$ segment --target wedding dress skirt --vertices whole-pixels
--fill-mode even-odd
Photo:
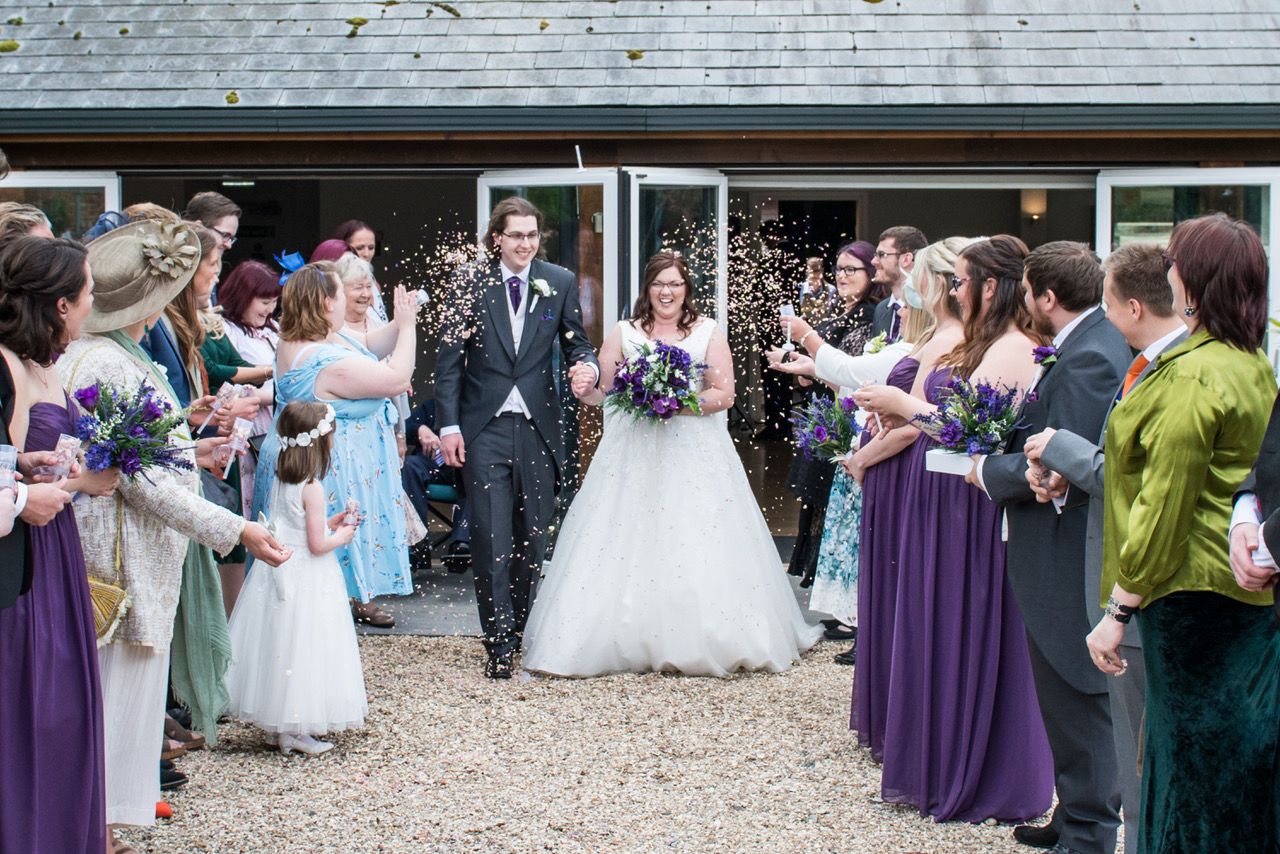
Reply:
[[[670,671],[689,675],[722,676],[740,670],[784,671],[818,639],[822,627],[807,625],[795,599],[767,525],[758,506],[726,428],[724,413],[701,417],[678,416],[665,423],[640,422],[606,410],[604,435],[567,516],[526,625],[524,667],[528,671],[567,676],[591,676],[622,672]],[[705,320],[680,345],[700,362],[715,323]],[[624,322],[624,354],[629,357],[645,339]]]

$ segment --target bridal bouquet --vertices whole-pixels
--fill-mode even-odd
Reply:
[[[134,392],[130,393],[104,383],[95,383],[75,391],[72,395],[86,413],[77,420],[77,436],[85,443],[85,463],[94,472],[117,466],[128,477],[143,476],[147,481],[145,470],[151,468],[173,470],[194,468],[181,449],[169,443],[170,432],[185,423],[186,411],[175,410],[168,402],[157,397],[153,388],[144,382]]]
[[[942,448],[928,451],[926,466],[931,471],[964,474],[971,468],[970,455],[1000,453],[1009,436],[1018,425],[1022,395],[1016,387],[998,387],[982,382],[972,383],[955,376],[947,385],[948,392],[934,413],[916,418],[922,428],[936,434]]]
[[[797,448],[802,451],[807,459],[828,459],[833,462],[838,462],[851,450],[858,430],[854,417],[857,406],[851,397],[837,399],[827,398],[815,398],[791,418]]]
[[[631,415],[638,420],[650,419],[668,420],[684,408],[695,414],[701,414],[701,408],[693,385],[704,369],[705,365],[693,363],[689,354],[681,348],[658,342],[644,344],[637,355],[618,363],[612,386],[606,394],[605,405],[615,410]]]

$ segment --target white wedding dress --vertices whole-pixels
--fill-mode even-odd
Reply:
[[[582,485],[568,513],[526,625],[523,665],[527,671],[565,676],[590,676],[623,672],[671,671],[689,675],[722,676],[740,670],[784,671],[819,638],[821,627],[807,624],[790,587],[771,536],[726,429],[725,414],[676,417],[667,422],[639,421],[606,409],[603,436]],[[704,318],[679,345],[697,362],[703,362],[715,322]],[[624,359],[635,355],[647,338],[626,321],[620,323]]]

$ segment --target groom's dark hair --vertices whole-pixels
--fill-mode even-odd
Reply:
[[[513,196],[502,200],[494,206],[486,232],[482,239],[484,247],[493,258],[498,254],[493,236],[503,232],[506,226],[508,217],[515,216],[531,216],[535,218],[538,232],[543,232],[543,214],[533,203],[521,197]],[[544,258],[545,254],[540,242],[537,255],[538,258]]]

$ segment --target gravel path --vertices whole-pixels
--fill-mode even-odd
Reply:
[[[531,680],[495,683],[481,677],[482,651],[477,639],[400,637],[361,638],[371,710],[365,729],[336,735],[336,749],[321,757],[280,756],[250,726],[223,724],[221,745],[177,760],[193,782],[169,796],[176,816],[151,830],[121,834],[144,851],[299,851],[424,852],[518,851],[861,852],[1017,852],[1007,826],[939,825],[911,810],[878,802],[879,771],[846,730],[851,671],[830,661],[842,645],[823,643],[786,675],[744,675],[724,680],[647,674],[584,680]]]

